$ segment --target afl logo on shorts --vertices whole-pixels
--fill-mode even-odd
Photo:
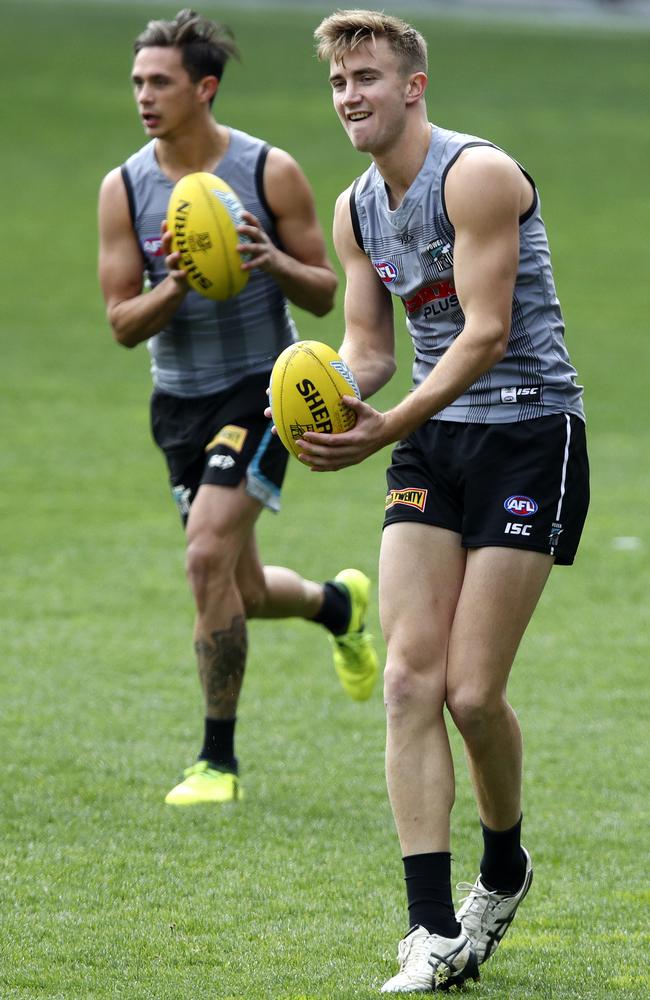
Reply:
[[[538,504],[532,499],[528,497],[520,495],[512,495],[504,503],[505,510],[512,514],[521,517],[526,517],[531,516],[537,512],[538,508]]]
[[[373,263],[373,265],[380,278],[385,284],[389,284],[395,281],[398,276],[398,271],[396,266],[389,261],[383,261],[381,262]]]

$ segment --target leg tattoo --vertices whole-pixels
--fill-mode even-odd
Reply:
[[[206,702],[206,715],[215,718],[233,718],[236,713],[237,704],[243,680],[247,651],[247,630],[244,616],[235,616],[229,629],[212,631],[210,641],[202,637],[194,642],[199,671]]]

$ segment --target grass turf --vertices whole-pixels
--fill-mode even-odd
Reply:
[[[164,794],[197,750],[202,712],[190,647],[192,607],[183,578],[182,538],[147,426],[148,373],[145,351],[125,352],[111,344],[96,282],[96,191],[103,174],[144,141],[129,97],[130,42],[148,18],[173,14],[174,6],[9,3],[3,5],[4,152],[3,291],[0,317],[2,525],[0,708],[0,995],[3,1000],[323,1000],[372,997],[394,967],[394,949],[406,926],[399,854],[384,790],[382,696],[362,706],[348,702],[336,686],[323,633],[303,623],[254,623],[238,741],[247,798],[239,807],[175,812],[161,806]],[[586,386],[594,485],[592,508],[576,567],[555,571],[521,650],[510,689],[526,734],[525,837],[536,862],[536,881],[520,917],[471,995],[489,998],[642,998],[650,992],[644,851],[647,826],[648,513],[647,336],[648,293],[643,250],[648,228],[647,35],[448,24],[416,16],[430,43],[432,119],[500,142],[530,168],[541,189],[572,356]],[[312,59],[310,37],[318,12],[233,11],[202,7],[233,25],[245,56],[229,68],[215,109],[219,117],[292,151],[312,181],[326,231],[334,198],[367,163],[349,147],[329,105],[325,70]],[[314,477],[293,463],[280,518],[262,517],[259,537],[268,562],[288,563],[317,580],[353,564],[375,576],[385,454],[342,474]],[[454,818],[455,879],[474,879],[479,852],[475,813],[457,739],[459,789]],[[336,314],[321,322],[296,311],[302,336],[338,342],[342,296]],[[398,375],[376,400],[386,406],[408,389],[410,345],[400,333]]]

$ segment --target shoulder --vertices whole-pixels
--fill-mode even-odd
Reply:
[[[109,171],[102,180],[100,187],[100,199],[114,199],[122,194],[126,194],[122,170],[122,166],[118,166]]]
[[[444,196],[448,217],[453,224],[474,214],[518,208],[520,203],[522,179],[521,169],[509,155],[495,147],[486,145],[467,148],[462,151],[447,173],[444,189]]]
[[[263,178],[263,190],[270,207],[277,216],[314,210],[314,199],[311,187],[303,171],[297,161],[287,152],[277,147],[270,147],[264,161]]]
[[[265,168],[267,176],[271,176],[278,179],[289,180],[305,176],[296,159],[283,149],[273,146],[269,146],[267,151]]]
[[[509,178],[518,179],[520,175],[520,169],[514,160],[507,153],[495,146],[486,144],[471,146],[461,150],[457,158],[450,168],[447,175],[447,183],[452,180],[456,184],[463,184],[470,185],[477,182],[503,181],[507,182]]]

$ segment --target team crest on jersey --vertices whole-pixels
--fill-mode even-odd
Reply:
[[[372,263],[381,280],[386,284],[391,284],[398,278],[398,270],[395,264],[389,261],[372,262]]]
[[[511,495],[504,503],[505,510],[512,514],[521,517],[529,517],[536,513],[538,509],[538,505],[534,499],[523,495]]]
[[[386,511],[397,504],[418,508],[420,511],[424,511],[425,506],[428,493],[428,489],[409,488],[404,489],[396,489],[390,490],[386,497],[385,504]]]
[[[426,246],[425,250],[433,260],[436,270],[440,273],[453,268],[453,253],[450,242],[438,238],[433,240]]]
[[[162,241],[160,237],[152,237],[148,238],[145,238],[142,243],[143,252],[148,256],[155,257],[163,255]]]

